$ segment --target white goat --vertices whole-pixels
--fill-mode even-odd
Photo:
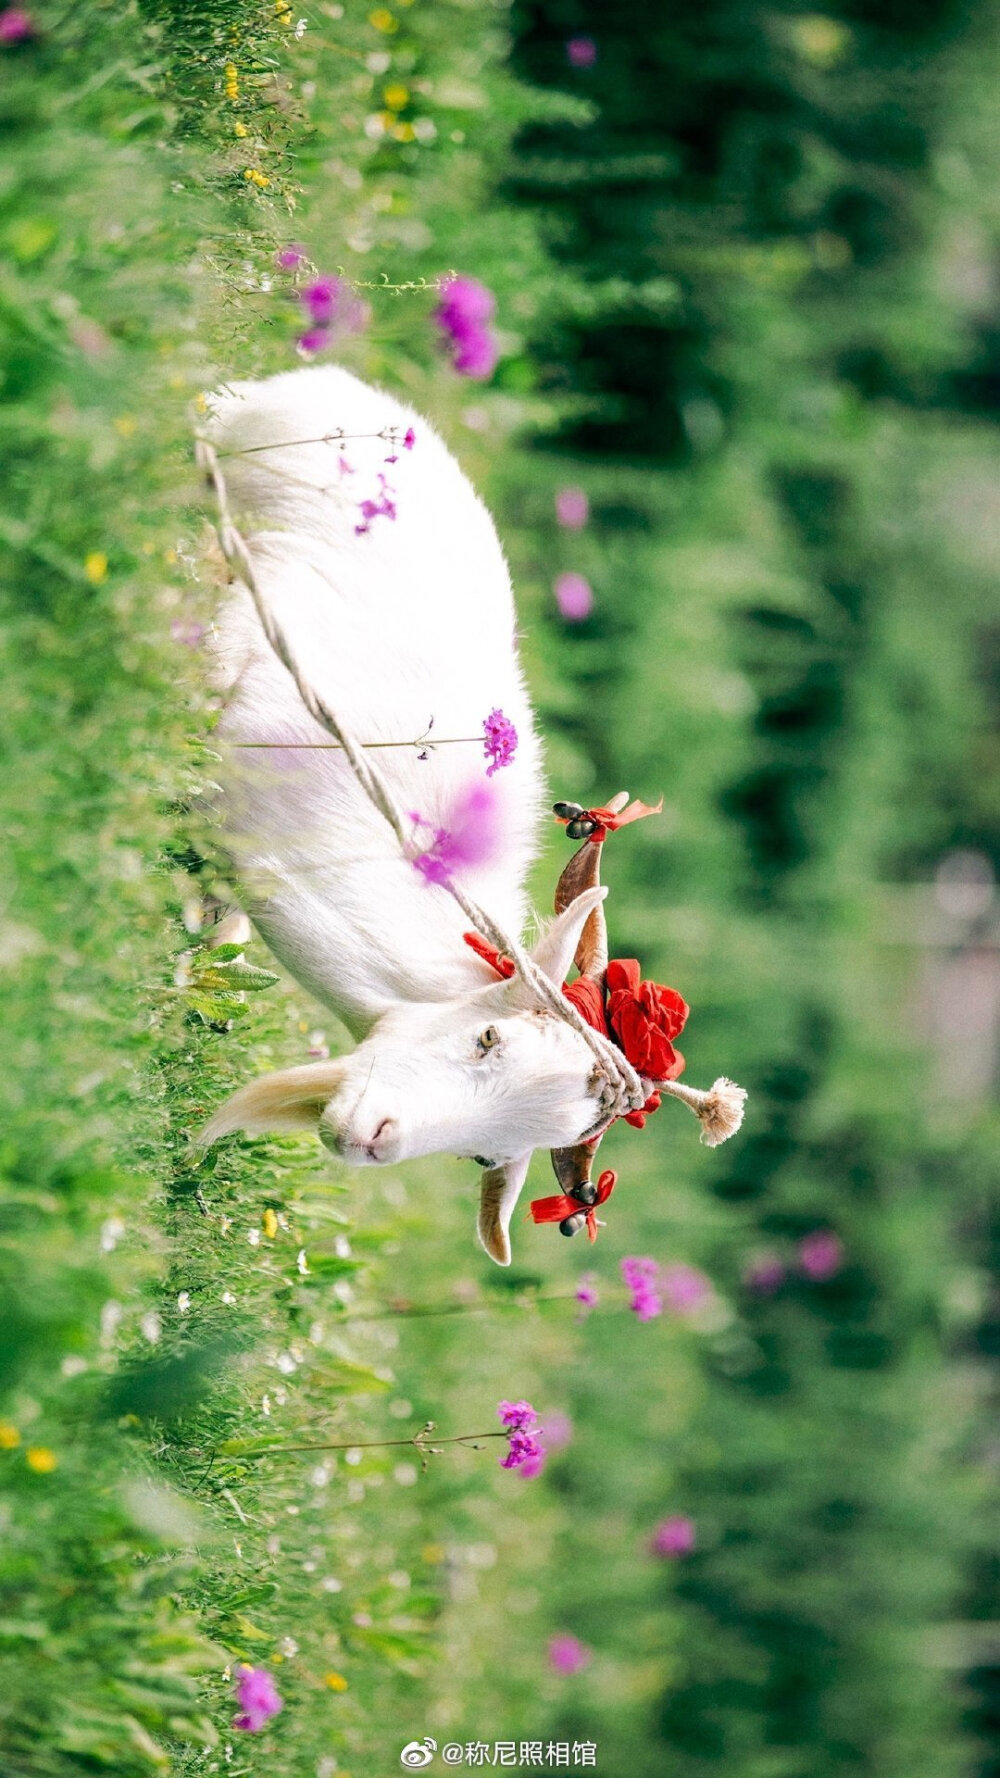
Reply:
[[[221,816],[254,923],[285,966],[359,1040],[352,1055],[268,1074],[241,1089],[207,1124],[205,1143],[235,1131],[310,1130],[352,1165],[386,1164],[440,1151],[473,1157],[486,1167],[478,1231],[493,1259],[509,1264],[509,1222],[534,1149],[572,1147],[607,1124],[606,1084],[583,1037],[537,1004],[521,979],[502,982],[462,939],[469,922],[444,888],[421,875],[362,791],[346,759],[305,709],[292,678],[269,647],[246,589],[235,586],[218,616],[218,653],[226,703],[218,731],[225,759]],[[322,366],[229,387],[213,399],[209,428],[260,586],[309,681],[362,743],[407,743],[429,731],[437,747],[390,746],[375,755],[401,807],[422,817],[414,832],[431,848],[435,831],[479,826],[451,874],[508,931],[520,935],[526,915],[524,879],[535,849],[543,800],[539,746],[516,652],[514,611],[509,575],[491,519],[447,449],[422,418],[338,368]],[[589,886],[560,915],[534,948],[533,957],[556,984],[567,975],[585,924],[606,891]],[[514,760],[488,779],[481,736],[484,718],[497,707],[516,725],[519,742]]]

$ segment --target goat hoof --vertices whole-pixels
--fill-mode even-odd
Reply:
[[[578,1212],[566,1218],[558,1224],[561,1235],[568,1237],[574,1236],[585,1224],[587,1219],[585,1212]]]

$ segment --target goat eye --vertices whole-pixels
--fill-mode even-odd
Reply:
[[[501,1044],[500,1032],[492,1025],[485,1028],[479,1035],[477,1039],[477,1047],[482,1055]]]

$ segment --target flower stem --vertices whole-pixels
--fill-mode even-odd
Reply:
[[[412,740],[392,742],[357,743],[365,749],[407,747],[435,749],[439,745],[478,743],[482,746],[483,738],[482,734],[470,737],[422,737]],[[343,750],[340,743],[296,743],[292,742],[256,743],[245,743],[227,742],[230,747],[248,749],[301,750]]]
[[[293,1445],[279,1445],[252,1452],[228,1453],[241,1459],[253,1459],[275,1455],[321,1451],[344,1451],[356,1449],[412,1447],[424,1453],[430,1445],[465,1444],[473,1440],[502,1438],[507,1437],[506,1431],[491,1430],[481,1433],[438,1437],[434,1431],[426,1429],[408,1438],[365,1441],[352,1440],[332,1443],[316,1443]]]

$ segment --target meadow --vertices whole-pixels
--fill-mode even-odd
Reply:
[[[882,4],[821,15],[712,3],[693,18],[583,0],[420,0],[388,6],[42,0],[0,13],[0,362],[3,804],[0,1330],[0,1770],[5,1778],[71,1778],[86,1773],[383,1778],[410,1740],[458,1744],[469,1768],[539,1744],[543,1770],[593,1762],[609,1778],[987,1778],[996,1656],[987,1525],[990,1187],[997,1040],[967,1018],[965,980],[995,973],[997,438],[995,8]],[[348,317],[318,349],[403,395],[442,432],[495,515],[511,568],[553,795],[596,804],[623,788],[665,809],[607,847],[611,947],[692,1003],[683,1045],[692,1081],[729,1073],[751,1090],[745,1130],[714,1152],[678,1107],[606,1140],[620,1181],[596,1246],[517,1221],[512,1269],[494,1269],[473,1243],[477,1172],[455,1159],[353,1173],[307,1138],[232,1139],[198,1160],[190,1140],[209,1111],[250,1075],[348,1045],[254,936],[227,965],[202,942],[210,910],[239,903],[203,807],[219,762],[203,647],[222,573],[191,442],[214,386],[302,361],[303,288],[334,277]],[[496,368],[463,376],[434,317],[450,273],[477,278],[495,297]],[[495,1432],[497,1403],[525,1397],[550,1429],[542,1476],[503,1471],[496,1440],[427,1444]],[[235,1675],[266,1668],[284,1702],[258,1734],[233,1728]],[[628,1255],[655,1259],[665,1280],[662,1313],[639,1320],[619,1270]],[[543,915],[568,847],[553,823],[532,882]]]

